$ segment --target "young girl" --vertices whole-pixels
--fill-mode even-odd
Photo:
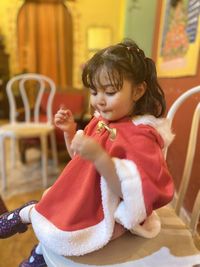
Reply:
[[[106,48],[96,53],[85,65],[82,76],[83,84],[91,91],[90,102],[95,112],[94,116],[84,130],[76,132],[76,124],[69,110],[60,109],[55,116],[55,125],[63,130],[68,151],[72,158],[54,184],[37,204],[30,202],[15,210],[0,217],[0,237],[5,238],[19,232],[27,230],[27,224],[32,223],[34,231],[41,244],[58,254],[68,256],[74,255],[79,256],[99,249],[106,245],[109,241],[121,235],[127,230],[139,235],[150,238],[155,236],[159,233],[160,225],[154,210],[166,204],[172,199],[174,190],[172,178],[167,168],[163,153],[164,149],[169,145],[173,137],[167,121],[160,118],[165,112],[165,101],[163,92],[158,83],[154,61],[145,56],[144,52],[132,40],[127,40],[121,43]],[[33,248],[30,259],[24,261],[20,266],[46,266],[40,246]]]

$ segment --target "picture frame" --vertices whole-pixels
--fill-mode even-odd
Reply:
[[[161,20],[159,32],[159,36],[158,51],[156,63],[157,67],[158,77],[174,77],[191,76],[196,75],[199,56],[200,40],[200,0],[163,0],[162,5],[161,16]]]

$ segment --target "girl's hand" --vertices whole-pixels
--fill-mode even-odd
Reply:
[[[71,111],[67,109],[62,108],[61,107],[55,115],[54,120],[55,125],[59,128],[64,132],[69,135],[75,134],[76,130],[76,124],[75,122]]]
[[[99,143],[98,143],[92,138],[85,135],[84,134],[82,130],[79,130],[74,137],[71,144],[71,149],[75,152],[73,153],[78,154],[85,159],[95,162],[99,156],[100,157],[104,151],[104,150]]]
[[[92,162],[94,165],[99,174],[105,178],[109,186],[114,193],[120,197],[123,198],[121,190],[121,185],[119,181],[119,178],[116,172],[115,167],[115,166],[112,159],[109,155],[98,142],[92,138],[84,135],[82,130],[78,130],[71,143],[71,150],[73,150],[73,153],[79,154],[82,157]]]

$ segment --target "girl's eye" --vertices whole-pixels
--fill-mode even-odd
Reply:
[[[93,95],[97,95],[97,92],[94,90],[90,90],[90,94]]]
[[[116,94],[116,92],[114,91],[112,92],[106,92],[105,91],[106,95],[111,96]]]

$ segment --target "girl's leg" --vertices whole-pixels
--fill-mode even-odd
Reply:
[[[20,267],[45,267],[47,266],[43,257],[42,252],[41,245],[39,244],[35,246],[34,246],[28,259],[24,260],[19,266]]]
[[[116,221],[113,233],[111,240],[113,240],[119,237],[124,234],[127,230],[120,224],[119,225]]]
[[[26,219],[21,218],[20,214],[22,210],[23,209],[27,207],[27,210],[29,210],[38,202],[36,201],[31,201],[21,206],[21,207],[9,212],[3,213],[5,214],[0,215],[0,237],[1,239],[10,237],[11,236],[17,233],[21,233],[26,231],[28,229],[27,224],[31,223],[30,222],[30,220],[26,221]],[[28,215],[27,218],[29,217]]]
[[[28,259],[26,259],[18,266],[21,267],[45,267],[47,266],[44,259],[41,246],[39,243],[38,245],[34,246]],[[33,207],[30,206],[26,207],[21,210],[19,215],[20,215],[22,221],[26,223],[32,222],[31,221],[31,212],[32,208]],[[49,188],[45,190],[42,196],[43,198],[50,188]]]
[[[29,205],[25,207],[20,210],[19,215],[21,219],[22,222],[27,224],[31,223],[31,217],[30,215],[32,208],[36,205],[34,204],[30,205]]]

